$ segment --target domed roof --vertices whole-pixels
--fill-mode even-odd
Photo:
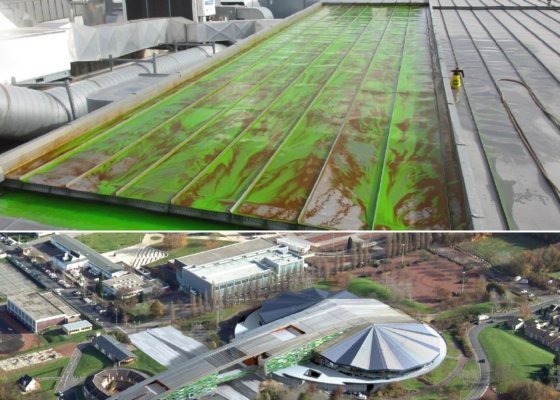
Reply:
[[[344,340],[321,352],[321,356],[338,365],[343,365],[367,371],[406,371],[419,368],[433,361],[441,352],[443,339],[430,327],[422,323],[398,323],[388,324],[372,325],[366,328]]]
[[[273,300],[265,301],[260,309],[259,314],[262,323],[266,324],[308,308],[327,298],[357,298],[352,294],[346,291],[338,292],[330,292],[314,288],[310,288],[301,292],[295,292],[283,293]]]

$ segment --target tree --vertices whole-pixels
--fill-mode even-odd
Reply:
[[[121,331],[114,331],[113,334],[114,336],[118,341],[122,343],[129,344],[131,343],[130,339],[126,333]]]
[[[522,320],[527,320],[531,319],[532,315],[532,311],[528,302],[527,298],[524,298],[520,305],[518,314],[520,318],[524,319]]]
[[[451,298],[451,293],[448,289],[441,287],[436,287],[435,290],[436,296],[444,302],[448,302]]]
[[[169,306],[169,313],[170,321],[172,324],[175,320],[175,309],[174,304],[172,301]]]
[[[161,317],[164,313],[164,309],[163,305],[160,301],[156,299],[151,303],[150,308],[150,314],[155,318]]]
[[[554,390],[554,388],[544,385],[542,383],[535,381],[522,381],[520,382],[515,382],[509,386],[507,392],[512,400],[556,400],[560,399],[560,394]]]
[[[166,249],[175,249],[183,247],[187,244],[187,235],[184,233],[166,233],[162,242],[161,246]]]
[[[145,299],[145,295],[144,291],[141,291],[138,297],[138,302],[140,303],[144,303]]]
[[[553,361],[554,365],[558,367],[559,365],[560,367],[560,352],[557,352],[554,357]]]
[[[95,288],[95,292],[101,297],[103,294],[103,285],[101,279],[99,279],[96,283]]]

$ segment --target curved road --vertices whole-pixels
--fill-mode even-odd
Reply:
[[[516,315],[517,310],[506,313],[493,314],[492,318],[493,322],[489,323],[483,322],[479,325],[475,325],[468,333],[469,340],[477,360],[484,360],[484,362],[478,362],[480,375],[478,383],[469,396],[469,400],[476,400],[481,398],[486,391],[490,384],[491,372],[490,365],[487,359],[487,357],[479,341],[478,337],[481,331],[488,327],[494,326],[502,322],[507,320]],[[534,312],[545,306],[558,302],[560,300],[560,296],[555,295],[551,296],[543,296],[541,301],[532,305],[530,309]]]

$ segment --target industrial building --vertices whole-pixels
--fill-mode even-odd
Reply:
[[[80,270],[84,268],[88,263],[88,259],[84,256],[76,252],[67,252],[53,256],[52,261],[54,267],[64,272],[69,272],[75,270]]]
[[[277,244],[285,246],[291,251],[297,254],[304,255],[310,251],[312,243],[298,236],[292,235],[287,235],[277,239],[276,242]]]
[[[39,332],[49,327],[62,324],[76,321],[80,319],[80,313],[66,303],[58,297],[49,292],[42,293],[36,292],[27,293],[8,296],[7,310],[33,332]]]
[[[102,282],[103,288],[105,294],[119,299],[124,299],[138,296],[141,292],[148,294],[152,292],[154,286],[143,277],[134,273],[128,273],[104,281]]]
[[[360,299],[346,292],[331,293],[313,290],[307,292],[280,297],[277,304],[265,302],[263,310],[274,309],[278,318],[262,325],[258,324],[259,318],[248,316],[246,329],[228,344],[214,350],[206,352],[167,371],[151,377],[112,397],[115,400],[179,399],[200,398],[213,392],[218,384],[245,376],[259,369],[266,375],[286,383],[299,384],[304,381],[313,382],[319,387],[331,390],[340,387],[345,391],[366,393],[390,383],[422,375],[433,370],[442,362],[446,354],[446,344],[441,335],[428,325],[417,320],[374,299]],[[305,297],[315,300],[306,302],[306,306],[302,307],[299,301]]]
[[[94,250],[77,240],[65,234],[61,234],[57,235],[53,235],[49,242],[66,254],[59,260],[60,265],[67,266],[64,262],[64,257],[68,258],[72,256],[78,258],[84,258],[88,261],[85,264],[94,275],[102,274],[104,278],[109,279],[126,274],[124,267],[116,263],[112,262]]]
[[[264,239],[255,239],[249,241],[231,245],[176,259],[175,264],[177,271],[177,275],[181,288],[186,291],[192,290],[201,294],[212,295],[216,292],[223,293],[227,291],[233,292],[237,287],[245,285],[257,285],[263,289],[269,287],[272,279],[302,271],[305,266],[303,258],[298,255],[289,252],[288,247],[273,244]]]

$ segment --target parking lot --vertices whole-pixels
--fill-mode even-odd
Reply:
[[[0,262],[0,294],[5,296],[20,293],[25,293],[38,290],[38,286],[32,281],[19,271],[5,259],[1,259]]]

